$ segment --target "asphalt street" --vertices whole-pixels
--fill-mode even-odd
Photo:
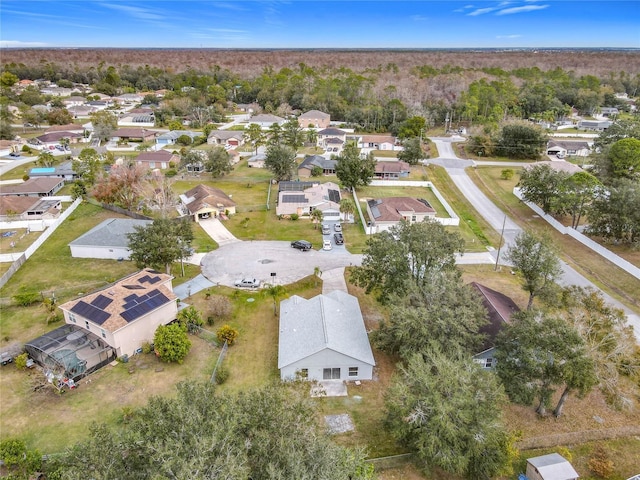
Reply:
[[[479,189],[466,173],[464,167],[473,166],[474,162],[457,158],[451,144],[464,139],[460,137],[434,137],[430,139],[435,143],[440,155],[438,158],[429,159],[428,163],[440,165],[446,169],[454,183],[470,202],[478,212],[496,231],[501,232],[503,223],[505,223],[503,253],[512,244],[515,238],[522,230],[514,221],[507,216]],[[562,262],[563,273],[559,283],[563,285],[577,285],[583,287],[590,287],[596,290],[600,290],[607,302],[625,311],[629,324],[633,325],[636,338],[640,344],[640,316],[602,290],[567,264]],[[496,255],[496,250],[491,254]],[[501,258],[501,264],[505,261]]]

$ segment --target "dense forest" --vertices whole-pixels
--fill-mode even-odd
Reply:
[[[614,93],[626,93],[634,97],[640,88],[640,55],[634,51],[437,51],[259,50],[248,51],[221,50],[32,49],[3,51],[3,69],[22,79],[48,79],[64,87],[66,82],[88,84],[97,92],[113,95],[125,92],[171,90],[168,98],[187,97],[197,106],[225,105],[229,101],[240,103],[257,102],[264,111],[287,115],[295,111],[322,110],[362,131],[397,133],[399,124],[415,114],[424,117],[429,127],[439,124],[447,118],[456,121],[495,123],[508,117],[545,119],[552,121],[564,117],[572,107],[590,115],[599,106],[618,106]]]

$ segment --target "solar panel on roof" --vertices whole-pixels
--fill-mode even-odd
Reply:
[[[140,285],[124,285],[124,288],[131,290],[135,290],[144,289],[144,287]]]
[[[125,321],[130,322],[142,316],[160,306],[170,301],[164,294],[157,289],[147,294],[148,298],[141,302],[134,305],[120,314]]]
[[[149,277],[149,283],[154,284],[160,281],[160,277]]]
[[[339,203],[340,201],[340,194],[338,190],[330,189],[328,190],[329,200],[335,203]]]
[[[147,275],[144,276],[139,278],[139,282],[142,283],[148,282],[150,279],[151,278]]]
[[[105,308],[110,304],[111,304],[113,300],[101,294],[100,293],[90,304],[100,309],[104,309]]]
[[[135,298],[137,298],[137,295],[135,294],[133,294],[128,296],[123,299],[126,302],[128,302],[134,299]]]
[[[283,195],[282,200],[283,203],[308,203],[308,199],[302,194],[298,194],[300,195]]]
[[[72,307],[71,311],[88,320],[100,325],[110,317],[110,314],[94,306],[83,301],[79,301],[74,307]]]

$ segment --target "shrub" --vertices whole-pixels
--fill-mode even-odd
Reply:
[[[37,291],[28,289],[24,284],[19,290],[13,297],[13,298],[18,306],[27,306],[31,305],[40,301],[41,297],[40,293]]]
[[[191,348],[191,343],[187,335],[186,329],[178,323],[173,323],[165,326],[159,326],[156,331],[154,337],[154,347],[157,354],[161,360],[168,362],[176,362],[181,364]]]
[[[510,180],[514,175],[514,170],[509,168],[507,169],[503,169],[501,172],[501,179],[506,180]]]
[[[299,219],[299,215],[295,213],[294,213],[290,215],[290,219],[294,221],[298,220]]]
[[[150,342],[143,342],[142,346],[141,346],[143,355],[144,354],[148,354],[152,352],[153,351],[153,347]]]
[[[212,295],[209,300],[210,312],[212,317],[220,319],[227,318],[231,315],[232,309],[232,304],[230,300],[225,296],[219,295]],[[209,324],[212,325],[213,321]]]
[[[228,369],[222,366],[216,370],[215,380],[216,384],[220,385],[226,382],[230,375],[230,373]]]
[[[587,463],[588,467],[597,477],[607,479],[613,474],[614,468],[614,463],[609,457],[609,453],[603,444],[596,444],[592,453]]]
[[[223,325],[216,333],[218,341],[221,343],[227,342],[229,346],[233,344],[238,335],[238,331],[230,326],[228,325]]]
[[[24,176],[23,174],[22,180],[26,182],[26,181],[30,179],[29,175],[25,174]]]
[[[26,369],[28,357],[28,354],[25,352],[14,358],[14,362],[17,368],[22,370]]]
[[[56,323],[57,323],[63,320],[63,316],[62,313],[58,312],[53,312],[48,315],[46,320],[46,324],[49,325]]]
[[[177,175],[177,171],[174,169],[168,169],[165,173],[165,177],[171,178]]]

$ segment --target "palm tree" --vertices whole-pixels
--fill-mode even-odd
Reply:
[[[323,220],[323,213],[320,209],[315,209],[311,211],[310,215],[311,221],[315,224],[314,228],[316,229],[318,228],[318,224]]]
[[[264,289],[265,293],[273,298],[274,306],[274,316],[278,315],[277,314],[277,300],[286,294],[286,290],[284,286],[281,285],[269,284],[265,290]]]
[[[340,209],[339,207],[340,212],[344,214],[345,216],[345,220],[349,220],[352,215],[354,214],[355,210],[355,205],[353,201],[349,198],[343,198],[340,202]]]

